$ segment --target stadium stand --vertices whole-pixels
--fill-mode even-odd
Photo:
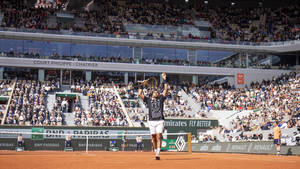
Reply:
[[[138,1],[134,3],[103,0],[97,10],[81,9],[65,11],[67,4],[46,3],[46,1],[37,1],[34,7],[26,1],[4,0],[0,2],[0,29],[6,31],[20,31],[80,35],[99,36],[123,38],[189,41],[193,40],[251,45],[268,44],[262,42],[276,42],[300,40],[300,19],[299,15],[300,7],[298,2],[292,5],[272,8],[264,7],[249,8],[245,9],[228,5],[224,8],[209,6],[202,4],[195,5],[187,4],[171,4],[166,1],[148,2],[142,2]],[[61,70],[46,70],[45,82],[39,81],[38,70],[16,71],[12,68],[4,68],[3,78],[0,82],[0,122],[9,125],[48,126],[74,125],[79,126],[122,126],[129,127],[132,122],[134,127],[142,127],[147,126],[147,107],[137,96],[137,84],[131,81],[137,81],[137,74],[125,86],[122,73],[108,77],[103,76],[103,72],[90,72],[90,80],[86,80],[80,75],[70,75],[70,84],[64,86],[60,80],[65,78]],[[299,73],[294,72],[260,82],[255,82],[244,88],[238,88],[232,85],[212,83],[220,77],[209,80],[198,80],[202,84],[178,85],[179,78],[176,83],[170,82],[164,109],[166,118],[175,119],[217,119],[221,122],[219,128],[193,136],[193,142],[201,142],[267,140],[272,140],[271,130],[274,126],[275,121],[281,121],[281,128],[289,130],[299,126],[300,116]],[[20,50],[13,40],[9,41],[14,47],[9,50],[5,40],[0,39],[3,45],[0,49],[0,57],[61,60],[122,63],[164,65],[203,66],[233,68],[271,69],[272,63],[277,58],[263,53],[256,53],[247,55],[249,61],[248,65],[242,63],[241,55],[234,53],[217,61],[217,57],[211,56],[212,60],[196,60],[193,64],[189,57],[184,56],[170,57],[160,53],[156,56],[141,56],[138,63],[130,50],[122,55],[97,54],[100,52],[95,50],[96,55],[85,55],[57,52],[58,48],[63,48],[70,44],[58,45],[59,42],[46,42],[59,46],[55,51],[45,52],[24,47]],[[76,94],[76,98],[69,100],[56,94],[63,93]],[[290,65],[277,61],[280,69],[291,69]],[[143,89],[146,96],[152,95],[148,89]],[[35,45],[42,49],[44,44]],[[25,40],[17,43],[25,43],[29,42]]]
[[[119,94],[121,99],[125,106],[129,116],[132,121],[134,126],[147,126],[147,115],[146,111],[145,106],[142,101],[138,99],[137,94],[137,85],[131,82],[130,81],[128,85],[120,84],[117,85],[117,90]]]
[[[184,100],[183,96],[182,98],[182,92],[180,87],[175,85],[171,85],[169,90],[168,93],[167,99],[165,103],[165,113],[166,117],[171,118],[191,118],[191,107],[192,106],[188,105],[187,100]]]
[[[273,104],[277,97],[270,97],[271,93],[275,90],[278,96],[277,92],[291,89],[295,90],[296,85],[295,82],[296,78],[296,74],[294,73],[290,75],[285,75],[278,78],[274,78],[272,81],[264,81],[261,83],[252,83],[249,89],[245,88],[246,89],[236,89],[229,86],[224,87],[220,85],[216,85],[196,87],[192,90],[192,94],[196,101],[200,104],[202,109],[223,110],[238,110],[261,109],[271,105],[263,104],[266,103]],[[285,98],[289,100],[294,98],[292,96],[296,95],[295,91],[293,91],[295,93],[291,93],[290,92],[291,96],[285,96]],[[284,86],[288,84],[288,87]]]
[[[280,121],[281,123],[280,128],[285,129],[296,128],[299,124],[299,108],[299,82],[300,78],[294,73],[287,75],[283,75],[279,78],[275,78],[271,81],[262,82],[261,84],[257,83],[253,84],[251,89],[246,89],[245,91],[230,89],[231,90],[219,89],[214,89],[214,93],[207,89],[207,93],[212,93],[207,95],[209,97],[215,94],[220,94],[219,96],[215,96],[215,98],[209,99],[202,98],[209,104],[205,109],[214,110],[239,110],[239,112],[245,111],[245,113],[237,113],[233,118],[226,121],[229,125],[223,124],[227,127],[221,125],[218,129],[222,136],[226,136],[224,141],[255,140],[261,139],[267,140],[266,134],[262,135],[262,133],[270,134],[270,130],[273,128],[276,121]],[[229,95],[225,94],[222,101],[222,91],[226,91],[233,94],[232,100]],[[222,102],[226,102],[226,105],[232,105],[229,107],[222,107]],[[205,101],[201,105],[205,107]],[[244,133],[250,133],[250,135],[242,134]],[[235,95],[233,91],[237,92]],[[239,132],[239,135],[235,134]]]
[[[243,117],[239,121],[243,121],[242,125],[245,127],[242,131],[252,130],[256,128],[260,128],[262,130],[268,130],[271,125],[276,121],[283,121],[284,128],[289,128],[294,127],[297,123],[294,118],[294,117],[298,118],[299,114],[299,93],[296,91],[299,87],[299,82],[300,78],[298,77],[296,80],[296,74],[290,74],[292,75],[283,76],[274,80],[270,82],[264,83],[259,87],[261,85],[256,85],[257,89],[262,90],[259,95],[257,91],[256,97],[259,99],[254,103],[254,107],[261,110],[260,114],[255,113],[251,114],[247,117]],[[238,128],[239,128],[236,122],[232,124]]]
[[[120,3],[117,1],[101,1],[98,10],[88,11],[77,10],[70,13],[66,12],[62,14],[70,15],[71,21],[66,22],[57,20],[53,27],[48,26],[48,19],[53,16],[59,18],[60,9],[52,8],[45,9],[32,7],[22,1],[4,1],[0,4],[3,15],[1,27],[26,29],[35,30],[53,30],[70,33],[77,32],[88,32],[110,34],[116,37],[126,37],[133,36],[137,38],[150,39],[173,40],[199,39],[206,40],[218,40],[230,42],[253,42],[257,43],[295,40],[299,39],[299,17],[297,13],[299,10],[299,4],[292,4],[288,6],[280,8],[264,8],[260,7],[243,9],[238,7],[228,5],[226,8],[207,6],[199,3],[196,7],[188,4],[185,5],[173,3],[168,3],[164,1],[158,2],[140,2],[134,3],[130,2]],[[153,32],[153,25],[157,26],[164,25],[169,25],[179,29],[185,26],[192,26],[188,29],[187,35],[179,34],[175,31],[170,31],[166,35],[162,32]],[[126,24],[132,24],[138,31],[138,26],[147,24],[151,26],[148,32],[142,33],[131,31],[130,36],[126,28]],[[197,21],[208,22],[208,35],[201,35],[201,30],[197,29]],[[195,33],[196,28],[199,33]]]
[[[220,126],[220,133],[232,133],[265,130],[270,130],[275,120],[284,121],[283,125],[287,128],[292,128],[296,126],[299,115],[299,97],[297,91],[299,87],[299,79],[294,72],[269,81],[264,81],[261,83],[253,83],[250,89],[237,89],[227,86],[212,85],[214,86],[204,85],[191,88],[188,96],[194,98],[200,107],[199,112],[193,112],[191,106],[186,99],[182,98],[182,93],[181,86],[171,85],[165,104],[165,114],[167,118],[206,118],[211,117],[212,112],[216,110],[243,111],[249,111],[250,113],[240,116],[236,116],[230,121],[230,125],[225,127]],[[26,125],[63,125],[63,113],[66,112],[68,102],[64,98],[57,97],[52,110],[48,113],[45,101],[45,96],[37,96],[37,94],[47,95],[47,93],[57,91],[56,84],[49,82],[42,83],[35,81],[18,81],[15,92],[14,92],[5,123],[8,124],[22,124],[27,121]],[[70,86],[71,92],[78,92],[88,96],[89,104],[84,106],[80,102],[79,96],[75,100],[71,112],[74,112],[74,124],[80,126],[127,126],[128,122],[125,116],[111,85],[100,80],[93,81],[88,83],[82,80],[78,81],[74,80],[74,84]],[[137,97],[137,89],[131,82],[128,86],[117,85],[118,90],[123,102],[132,121],[137,123],[146,122],[147,118],[145,106]],[[26,96],[38,106],[32,107],[33,114],[26,112],[26,105],[23,106],[18,90],[23,91],[30,86],[34,86],[33,91],[27,89]],[[11,81],[3,81],[2,84],[9,88]],[[87,110],[81,108],[88,106]],[[105,113],[101,110],[109,110]],[[282,102],[277,101],[280,98]],[[145,90],[146,94],[149,91]],[[21,106],[14,106],[19,104]],[[18,120],[21,116],[21,120]],[[24,118],[28,120],[22,120]]]
[[[22,125],[62,125],[63,121],[63,117],[61,113],[57,112],[52,112],[54,111],[49,112],[46,105],[46,99],[48,92],[53,92],[56,85],[44,82],[40,82],[33,80],[18,80],[16,84],[15,89],[12,95],[12,99],[8,109],[7,115],[5,119],[5,124]]]
[[[106,81],[97,80],[93,81],[87,83],[82,80],[78,81],[75,81],[72,88],[72,91],[80,92],[88,96],[88,109],[84,110],[81,106],[75,106],[75,125],[80,126],[128,126],[128,122],[122,110],[118,99],[114,91],[112,84],[108,83],[102,83]]]

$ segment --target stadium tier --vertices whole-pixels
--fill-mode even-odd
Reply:
[[[291,1],[284,4],[284,6],[265,7],[261,6],[258,2],[254,7],[234,5],[229,3],[225,6],[209,5],[195,1],[188,3],[175,3],[163,1],[115,1],[93,1],[85,7],[78,8],[71,11],[67,11],[67,6],[63,9],[45,1],[37,1],[35,6],[28,1],[14,1],[1,1],[1,27],[12,28],[40,30],[53,30],[63,32],[89,32],[109,34],[116,36],[134,36],[138,38],[153,39],[174,39],[199,39],[208,40],[212,39],[230,41],[266,42],[296,40],[299,39],[299,18],[298,14],[299,8],[299,2]],[[268,6],[268,1],[264,4]]]

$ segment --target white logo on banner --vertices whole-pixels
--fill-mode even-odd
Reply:
[[[166,141],[162,141],[162,146],[164,149],[167,145]]]
[[[185,140],[184,140],[183,136],[179,136],[181,137],[178,137],[175,143],[176,146],[178,151],[183,151],[186,144]]]

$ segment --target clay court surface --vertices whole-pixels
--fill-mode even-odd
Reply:
[[[230,154],[223,154],[193,153],[193,154],[173,152],[161,152],[161,161],[155,161],[153,158],[153,153],[149,152],[90,152],[87,154],[83,152],[66,152],[44,151],[21,152],[7,151],[0,151],[0,169],[103,169],[154,169],[158,168],[167,169],[203,169],[275,169],[295,169],[300,167],[300,156],[284,156],[262,155]]]

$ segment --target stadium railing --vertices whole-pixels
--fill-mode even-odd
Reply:
[[[97,37],[101,37],[120,38],[133,39],[154,40],[169,41],[190,42],[196,42],[213,43],[220,44],[237,45],[258,46],[269,46],[288,45],[299,44],[300,40],[283,41],[273,42],[258,42],[238,41],[230,41],[218,39],[202,39],[182,38],[175,38],[177,39],[169,38],[158,38],[158,39],[151,36],[138,37],[120,34],[115,35],[115,34],[94,33],[88,32],[82,32],[64,31],[46,30],[28,29],[12,28],[4,27],[0,27],[0,31],[24,32],[35,33],[57,34],[68,35],[90,36]]]

